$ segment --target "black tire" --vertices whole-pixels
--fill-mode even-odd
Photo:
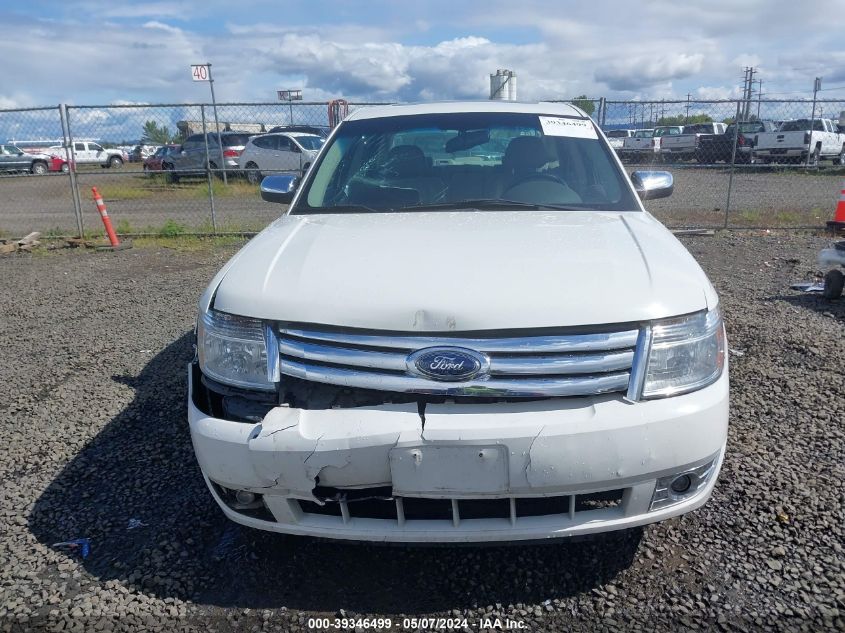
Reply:
[[[69,164],[66,162],[64,162],[61,167],[61,172],[64,173],[68,173],[70,169]]]
[[[46,163],[42,161],[36,161],[32,163],[30,171],[33,175],[44,175],[49,171],[48,167]]]
[[[123,166],[123,160],[116,156],[114,156],[109,159],[108,164],[108,168],[118,169]]]
[[[838,157],[833,159],[833,161],[832,161],[834,165],[845,165],[845,144],[843,144],[843,146]]]
[[[827,299],[837,299],[842,295],[843,287],[845,287],[845,274],[839,270],[831,270],[824,276],[824,283],[823,296]]]
[[[820,154],[820,150],[817,146],[809,156],[807,163],[808,166],[813,167],[817,167],[819,164]]]
[[[218,168],[215,162],[211,161],[209,163],[209,168],[212,173],[212,177],[215,177],[221,180],[223,179],[223,175],[222,171],[217,172]]]
[[[170,184],[177,184],[179,181],[179,175],[175,173],[173,165],[168,163],[162,163],[162,169],[165,173],[165,177],[166,181]]]
[[[245,172],[246,178],[250,184],[260,184],[262,179],[262,175],[257,165],[253,162],[249,162],[245,167]]]

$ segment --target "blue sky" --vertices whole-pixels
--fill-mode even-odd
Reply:
[[[489,72],[504,66],[518,71],[521,99],[569,98],[581,94],[624,99],[697,98],[724,98],[736,95],[743,65],[758,65],[764,93],[776,97],[806,97],[816,74],[825,77],[825,86],[845,85],[845,12],[838,0],[711,0],[707,2],[678,2],[674,0],[582,2],[523,0],[435,0],[427,2],[291,0],[283,2],[219,0],[150,2],[67,0],[1,4],[0,15],[6,36],[0,43],[0,59],[5,60],[0,83],[0,108],[60,103],[195,102],[207,99],[207,86],[189,81],[188,64],[209,60],[214,66],[219,101],[273,101],[278,87],[302,87],[305,100],[323,101],[337,96],[357,100],[418,100],[486,97]],[[845,89],[824,96],[845,98]]]

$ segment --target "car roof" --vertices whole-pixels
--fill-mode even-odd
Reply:
[[[502,112],[507,113],[546,114],[565,116],[588,118],[582,110],[568,103],[556,102],[533,102],[535,103],[491,100],[477,101],[452,101],[428,103],[380,105],[376,106],[365,106],[357,109],[348,116],[346,120],[355,120],[424,114],[442,114],[467,112],[484,113]]]

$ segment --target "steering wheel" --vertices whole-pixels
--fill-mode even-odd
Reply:
[[[518,186],[531,181],[547,181],[554,182],[563,186],[568,186],[561,178],[549,173],[541,173],[530,173],[517,178],[508,185],[503,194]]]

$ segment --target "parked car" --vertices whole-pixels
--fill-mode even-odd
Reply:
[[[756,134],[753,155],[755,159],[765,163],[780,161],[806,162],[811,165],[817,165],[820,160],[830,159],[836,164],[845,164],[845,134],[839,132],[837,124],[828,118],[820,118],[812,121],[808,119],[798,119],[784,122],[777,131],[760,133]]]
[[[148,158],[154,155],[159,150],[160,146],[156,145],[140,144],[132,148],[128,155],[129,162],[143,162]]]
[[[715,163],[721,161],[730,163],[734,147],[736,147],[735,163],[750,163],[752,159],[752,151],[754,147],[755,135],[760,132],[769,132],[777,129],[776,123],[772,121],[752,121],[739,123],[739,135],[734,142],[737,130],[737,125],[732,123],[726,127],[724,134],[711,136],[704,136],[700,139],[695,159],[700,163]]]
[[[181,151],[181,145],[170,144],[161,146],[150,156],[145,159],[143,163],[143,170],[145,174],[149,175],[153,173],[160,172],[164,170],[163,166],[166,160],[172,155]]]
[[[325,139],[330,135],[331,128],[327,126],[299,125],[284,125],[280,126],[276,126],[270,129],[268,133],[277,133],[281,132],[288,133],[300,133],[318,135]]]
[[[0,145],[0,171],[7,172],[25,172],[37,175],[44,175],[50,170],[51,158],[49,155],[40,153],[36,154],[27,153],[15,146],[11,145]]]
[[[50,155],[49,158],[48,167],[49,171],[54,172],[68,172],[71,164],[65,159],[60,156],[56,155]]]
[[[725,453],[728,419],[728,379],[725,335],[718,296],[692,255],[637,199],[668,196],[674,186],[669,172],[635,171],[629,179],[587,113],[569,104],[482,101],[359,108],[339,124],[304,177],[292,174],[268,176],[261,184],[262,199],[289,204],[285,213],[229,260],[208,286],[199,302],[196,358],[189,365],[188,421],[195,453],[211,494],[229,519],[251,527],[285,533],[382,542],[492,542],[566,537],[629,528],[683,514],[703,505],[711,493]],[[471,161],[472,155],[499,156],[499,160]]]
[[[86,141],[74,141],[72,149],[61,145],[54,146],[49,149],[50,153],[61,157],[73,162],[77,165],[98,164],[104,168],[120,168],[129,158],[120,149],[105,149],[98,143]]]
[[[213,132],[207,133],[207,144],[205,135],[201,133],[188,136],[182,144],[180,153],[171,153],[163,164],[163,168],[168,171],[171,178],[175,183],[180,177],[206,175],[206,161],[208,157],[208,167],[218,176],[222,176],[223,169],[235,176],[240,174],[239,158],[252,134],[248,132],[230,131],[221,132],[219,141],[217,134]]]
[[[653,136],[654,132],[653,128],[635,130],[633,134],[629,137],[623,138],[623,143],[621,148],[617,152],[622,160],[635,160],[643,156],[654,156]]]
[[[624,129],[622,130],[611,130],[604,132],[610,146],[615,150],[621,149],[624,143],[624,139],[633,136],[635,130]]]
[[[239,167],[246,175],[249,181],[257,184],[265,173],[283,171],[304,173],[312,163],[325,141],[323,137],[311,134],[295,133],[274,133],[252,137],[247,144],[239,159]]]
[[[696,157],[698,148],[702,139],[724,134],[727,126],[719,121],[684,125],[681,134],[667,135],[662,138],[660,149],[662,160],[688,160]]]

